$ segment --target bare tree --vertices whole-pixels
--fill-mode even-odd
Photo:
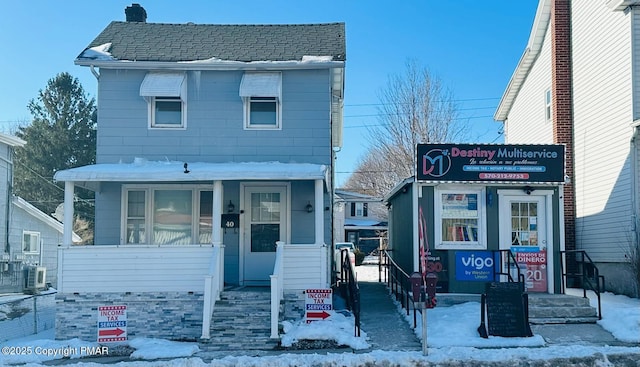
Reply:
[[[386,86],[379,94],[380,106],[378,110],[378,124],[368,130],[369,149],[359,163],[357,168],[345,185],[347,189],[362,191],[368,194],[382,196],[402,180],[413,175],[415,168],[415,151],[417,143],[459,142],[467,138],[468,132],[466,123],[458,119],[457,107],[452,92],[444,86],[441,80],[429,72],[428,68],[420,67],[415,60],[408,60],[404,74],[391,76]]]

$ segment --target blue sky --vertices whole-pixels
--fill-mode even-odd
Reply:
[[[344,122],[345,142],[336,162],[337,184],[341,185],[355,168],[367,145],[365,126],[378,123],[377,114],[378,95],[391,75],[403,73],[407,59],[414,59],[442,80],[455,96],[462,116],[469,119],[472,139],[482,143],[503,142],[498,132],[502,126],[491,117],[526,46],[537,6],[538,0],[403,0],[399,1],[355,0],[294,1],[288,0],[257,1],[185,0],[178,1],[160,0],[147,1],[137,0],[148,12],[147,22],[177,23],[244,24],[346,22],[347,53]],[[73,65],[74,58],[113,20],[125,21],[124,10],[132,1],[61,0],[5,1],[0,12],[0,131],[11,134],[18,123],[30,121],[31,117],[26,106],[55,74],[65,71],[78,78],[87,93],[95,97],[97,89],[96,80],[87,68]]]

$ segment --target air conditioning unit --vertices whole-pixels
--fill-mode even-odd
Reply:
[[[27,273],[27,280],[26,289],[30,291],[35,291],[43,289],[46,287],[46,267],[34,266],[29,266]]]

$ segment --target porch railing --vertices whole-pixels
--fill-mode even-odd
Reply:
[[[279,338],[279,333],[278,326],[279,318],[280,304],[283,298],[283,282],[284,278],[283,269],[283,256],[284,242],[278,240],[276,251],[276,257],[273,274],[270,276],[271,292],[271,325],[270,323],[271,338]]]
[[[210,330],[211,320],[214,308],[215,302],[220,299],[220,293],[224,287],[224,245],[218,244],[213,245],[214,250],[212,255],[209,273],[205,276],[204,297],[203,311],[202,338],[205,339],[210,339]]]
[[[560,265],[562,270],[562,292],[564,293],[566,289],[566,284],[569,279],[579,280],[583,291],[583,297],[587,299],[586,290],[592,290],[596,294],[598,306],[598,318],[602,319],[601,297],[601,293],[605,292],[605,280],[604,276],[599,274],[599,270],[587,253],[583,250],[567,250],[560,251],[561,257]],[[566,265],[567,257],[571,257],[571,262],[576,263],[575,271],[570,272]]]
[[[276,251],[276,259],[273,273],[271,277],[271,338],[279,338],[278,328],[280,304],[284,297],[284,292],[290,292],[302,294],[302,290],[316,288],[316,289],[329,287],[328,252],[328,246],[322,243],[318,244],[288,244],[278,241]]]

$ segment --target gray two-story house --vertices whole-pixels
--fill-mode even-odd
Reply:
[[[28,143],[17,137],[0,133],[0,288],[0,293],[20,293],[25,291],[29,293],[36,293],[44,289],[49,285],[57,288],[57,247],[62,243],[63,233],[63,225],[49,214],[44,213],[22,198],[14,195],[13,190],[13,180],[15,169],[14,155],[16,149]],[[80,242],[80,237],[72,233],[72,242]]]
[[[129,314],[128,335],[163,337],[208,337],[210,316],[225,285],[248,286],[271,286],[272,302],[278,302],[283,293],[328,287],[330,270],[327,244],[331,244],[331,231],[334,152],[341,142],[345,55],[345,27],[343,23],[291,25],[238,25],[166,24],[146,22],[146,11],[136,3],[126,9],[127,21],[113,21],[79,54],[74,63],[91,69],[98,80],[98,120],[96,164],[58,172],[54,179],[65,182],[65,219],[73,216],[73,188],[83,187],[95,190],[95,246],[70,247],[70,228],[66,228],[64,245],[60,251],[57,337],[96,338],[95,309],[102,305],[125,304]]]

